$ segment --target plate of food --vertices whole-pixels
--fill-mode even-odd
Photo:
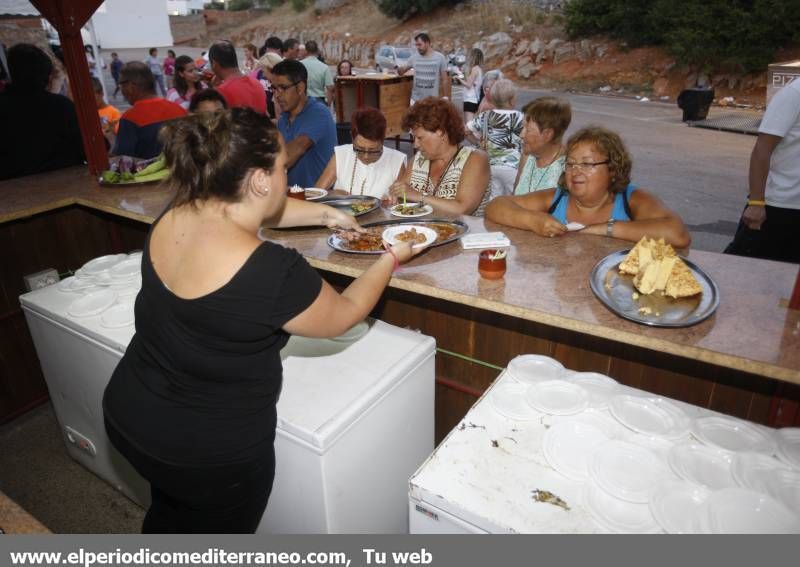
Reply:
[[[386,228],[382,234],[382,238],[391,245],[395,245],[404,242],[411,244],[413,249],[420,249],[428,246],[434,242],[438,237],[438,233],[433,229],[420,225],[402,225]]]
[[[316,202],[328,205],[339,209],[347,213],[357,217],[371,212],[380,208],[380,200],[374,197],[368,196],[327,196],[318,198]]]
[[[321,199],[327,196],[328,192],[326,189],[314,187],[305,188],[305,200],[313,201]]]
[[[330,235],[327,242],[333,249],[343,252],[361,254],[379,254],[383,252],[383,233],[387,228],[395,226],[407,227],[412,225],[426,227],[433,230],[437,233],[436,240],[428,246],[434,247],[443,245],[457,240],[468,231],[468,226],[460,221],[441,219],[431,219],[422,221],[409,220],[392,220],[380,221],[363,225],[365,232],[360,232],[341,230]]]
[[[597,297],[607,308],[621,317],[645,325],[659,327],[687,327],[702,322],[713,314],[719,303],[719,290],[715,282],[700,268],[688,259],[678,256],[672,247],[662,241],[643,237],[633,249],[612,253],[598,262],[590,273],[590,286]]]
[[[163,154],[151,159],[139,159],[128,156],[119,156],[111,160],[109,169],[103,172],[98,178],[99,184],[105,186],[136,185],[160,182],[170,176]]]
[[[390,214],[394,216],[405,218],[412,218],[421,217],[432,213],[433,209],[430,205],[426,205],[421,203],[400,203],[390,208]]]

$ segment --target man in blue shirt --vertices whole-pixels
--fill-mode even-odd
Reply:
[[[336,127],[330,111],[323,103],[307,96],[307,71],[304,65],[298,61],[286,59],[275,65],[272,70],[274,95],[283,111],[277,125],[286,143],[288,175],[288,184],[303,187],[312,187],[321,174],[333,154],[336,141]]]

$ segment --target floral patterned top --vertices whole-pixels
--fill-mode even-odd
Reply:
[[[487,152],[491,166],[505,166],[517,168],[519,164],[522,141],[520,137],[525,119],[523,114],[518,110],[495,109],[480,113],[467,124],[467,128],[481,141],[481,146]]]

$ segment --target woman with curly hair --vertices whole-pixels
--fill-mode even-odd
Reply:
[[[403,128],[410,130],[414,138],[414,146],[416,150],[411,167],[390,188],[390,194],[395,201],[404,199],[430,205],[436,212],[450,214],[465,214],[481,216],[489,197],[490,168],[486,154],[480,150],[462,145],[465,136],[464,125],[455,107],[447,101],[434,97],[428,97],[418,102],[407,111],[402,124]]]
[[[635,242],[645,235],[654,238],[663,238],[675,247],[688,247],[692,239],[681,219],[655,196],[630,182],[632,160],[621,138],[615,133],[602,127],[590,126],[575,133],[567,142],[565,170],[561,177],[557,188],[529,193],[524,195],[499,197],[491,202],[487,210],[487,218],[498,223],[530,230],[541,236],[560,236],[566,233],[568,224],[583,224],[582,233],[612,237]]]

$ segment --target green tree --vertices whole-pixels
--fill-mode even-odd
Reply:
[[[800,11],[787,0],[667,0],[573,0],[566,7],[567,30],[572,38],[603,34],[621,40],[633,47],[643,45],[662,45],[682,63],[706,68],[742,71],[762,71],[773,59],[777,49],[800,40]]]
[[[388,16],[400,19],[406,19],[414,15],[427,13],[441,6],[453,5],[458,3],[463,0],[374,0],[380,11]]]

